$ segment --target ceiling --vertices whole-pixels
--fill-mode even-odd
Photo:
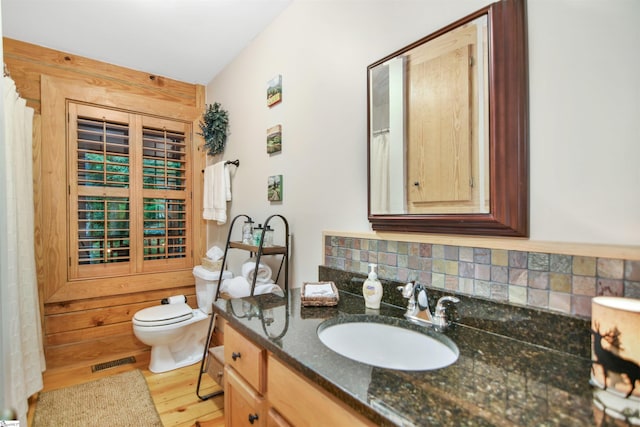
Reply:
[[[81,56],[190,83],[207,84],[253,40],[293,0],[1,0],[2,28],[3,36]]]

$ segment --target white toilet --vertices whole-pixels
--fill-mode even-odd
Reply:
[[[198,309],[193,309],[184,302],[169,304],[164,304],[143,309],[135,313],[132,320],[134,334],[142,342],[151,346],[151,352],[149,370],[155,373],[165,372],[199,362],[202,358],[209,324],[208,319],[212,311],[212,304],[218,284],[219,272],[208,271],[201,266],[196,266],[193,271],[195,281]],[[226,271],[222,274],[222,279],[232,278],[232,272]]]

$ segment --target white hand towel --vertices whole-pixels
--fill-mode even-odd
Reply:
[[[284,297],[284,293],[282,289],[276,284],[272,283],[266,284],[260,284],[260,285],[256,283],[256,285],[254,291],[254,295],[259,295],[263,294],[272,293],[281,297]]]
[[[268,283],[271,279],[272,275],[272,271],[270,267],[266,264],[260,263],[258,267],[258,272],[256,278],[256,283]],[[242,276],[246,278],[249,283],[253,283],[253,278],[255,274],[255,270],[256,264],[255,259],[251,259],[242,264]]]
[[[305,287],[305,297],[331,297],[336,296],[330,283],[320,283],[318,284],[307,284]]]
[[[226,201],[231,201],[232,199],[231,186],[231,181],[230,170],[229,165],[228,166],[225,161],[225,164],[224,170],[225,178],[225,191]]]
[[[218,224],[225,224],[227,219],[226,208],[227,210],[227,201],[231,200],[230,181],[230,177],[228,167],[223,160],[213,165],[205,167],[204,179],[203,200],[203,218],[209,220],[216,220]]]

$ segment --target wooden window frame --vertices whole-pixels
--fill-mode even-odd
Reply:
[[[151,96],[147,97],[112,88],[91,85],[78,81],[41,75],[42,125],[41,173],[43,178],[41,183],[42,193],[42,276],[44,280],[42,287],[44,303],[67,301],[178,287],[194,283],[192,271],[195,259],[205,251],[206,223],[199,214],[202,210],[202,182],[201,171],[205,164],[205,154],[200,149],[195,133],[201,110],[188,105],[167,101]],[[188,255],[189,260],[184,267],[152,268],[137,273],[93,278],[71,278],[69,274],[70,254],[76,248],[70,248],[68,236],[71,232],[65,203],[61,202],[67,200],[70,185],[67,175],[68,160],[67,151],[67,101],[89,104],[160,118],[165,117],[190,124],[191,131],[189,148],[191,160],[188,172],[192,185],[189,203],[192,220],[188,235],[193,243]]]
[[[70,259],[68,273],[70,280],[137,274],[148,272],[162,272],[187,268],[193,265],[192,246],[192,239],[188,232],[191,228],[192,208],[191,192],[192,179],[190,179],[191,155],[184,146],[180,151],[184,157],[183,184],[182,189],[149,188],[143,184],[143,160],[145,148],[143,144],[145,132],[183,135],[185,144],[189,145],[192,133],[191,124],[173,119],[152,117],[135,112],[125,111],[68,101],[67,105],[68,129],[67,134],[69,202],[68,206],[69,224],[68,243]],[[78,247],[79,227],[79,199],[83,197],[128,200],[128,256],[125,262],[102,262],[93,264],[81,264]],[[78,121],[92,121],[110,124],[112,128],[119,127],[126,130],[126,156],[128,160],[127,185],[100,185],[99,181],[92,180],[93,185],[81,185],[78,173]],[[165,227],[165,234],[159,238],[164,244],[156,248],[164,249],[161,254],[145,256],[146,242],[156,240],[145,236],[145,225],[146,201],[152,199],[176,201],[182,206],[184,228],[186,229],[185,242],[182,257],[170,258],[169,251],[171,238]],[[102,144],[91,146],[93,152]],[[105,236],[102,240],[106,245],[109,239]],[[167,217],[164,225],[170,221]],[[164,169],[166,173],[166,161]]]

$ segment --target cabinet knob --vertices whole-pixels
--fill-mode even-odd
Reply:
[[[258,420],[258,414],[249,414],[248,419],[250,424],[254,424],[254,421]]]
[[[417,187],[421,185],[420,184],[418,181],[416,181],[412,184]]]
[[[238,352],[233,352],[232,355],[232,359],[235,361],[241,357],[241,354]]]

